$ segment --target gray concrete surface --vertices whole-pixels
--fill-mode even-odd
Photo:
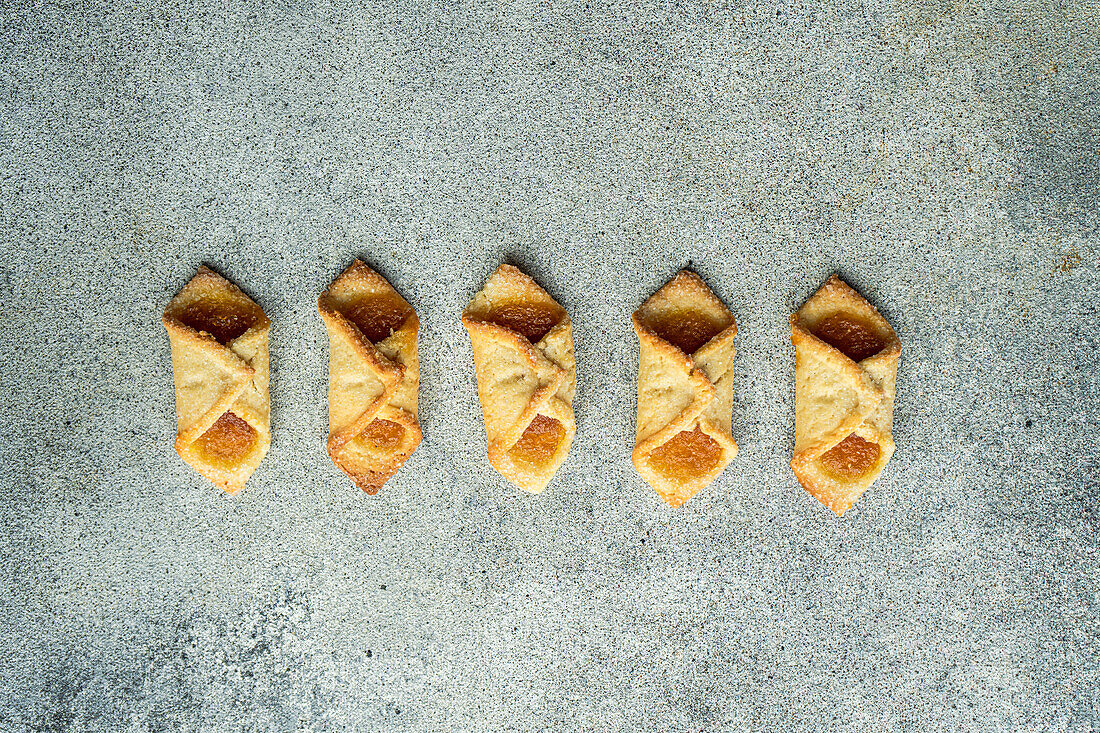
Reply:
[[[3,245],[0,387],[0,730],[131,730],[1092,731],[1100,729],[1100,498],[1097,299],[1100,295],[1100,10],[1095,2],[1001,3],[889,0],[828,4],[519,2],[513,4],[265,2],[238,9],[141,3],[6,4],[0,12],[0,233]],[[788,467],[794,420],[788,314],[836,269],[889,317],[903,341],[893,463],[851,514],[838,521],[799,488]],[[742,453],[713,486],[681,510],[667,509],[631,468],[636,350],[628,313],[679,268],[690,263],[734,310],[740,326],[734,432]],[[571,456],[544,496],[523,496],[489,470],[461,307],[502,259],[527,269],[567,307],[576,325],[578,432]],[[175,457],[170,358],[160,309],[202,262],[217,268],[253,295],[273,319],[273,448],[243,495],[227,500]],[[324,455],[327,344],[315,296],[356,255],[375,265],[420,313],[424,444],[378,498],[360,495]]]

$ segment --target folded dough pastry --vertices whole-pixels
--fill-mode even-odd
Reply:
[[[464,311],[461,319],[470,336],[487,437],[490,464],[509,481],[532,494],[541,492],[566,458],[576,429],[572,405],[576,383],[571,321],[563,308],[541,287],[514,266],[502,265],[492,274]]]
[[[175,448],[183,460],[216,485],[231,495],[242,489],[270,447],[270,419],[268,338],[270,323],[261,308],[234,285],[204,266],[167,305],[162,318],[171,342],[178,425]]]
[[[804,488],[838,515],[842,515],[879,476],[895,449],[891,431],[897,367],[901,346],[890,324],[862,297],[834,274],[791,318],[792,341],[796,348],[796,437],[792,468]]]
[[[737,447],[731,435],[734,341],[737,330],[733,315],[695,273],[683,271],[654,294],[633,315],[633,323],[640,345],[636,443],[632,458],[638,472],[670,506],[679,506],[710,484],[737,454]]]
[[[418,419],[419,368],[417,344],[419,321],[414,310],[384,278],[357,259],[319,297],[318,308],[330,337],[328,452],[336,466],[346,473],[356,485],[368,494],[375,494],[412,454],[423,438]]]

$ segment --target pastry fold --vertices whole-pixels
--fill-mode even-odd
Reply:
[[[257,467],[270,447],[270,418],[268,342],[270,323],[260,306],[223,277],[203,266],[167,305],[162,318],[171,343],[178,427],[175,449],[183,460],[229,495],[240,491]]]
[[[493,273],[462,314],[462,323],[469,333],[488,442],[489,463],[511,483],[530,493],[541,493],[566,458],[576,429],[572,404],[577,380],[570,319],[564,309],[538,284],[515,267],[503,264]]]
[[[731,434],[734,340],[737,330],[733,315],[698,276],[690,271],[682,271],[640,306],[631,319],[640,344],[636,441],[632,456],[637,471],[670,506],[678,507],[711,483],[738,453]]]
[[[328,452],[334,463],[364,492],[374,495],[412,454],[423,438],[418,419],[419,368],[417,344],[419,321],[415,311],[386,280],[361,261],[355,260],[318,299],[318,308],[329,335],[330,347],[328,406],[329,416]]]
[[[880,475],[896,448],[891,433],[896,374],[901,345],[891,325],[862,297],[834,274],[791,318],[792,341],[796,348],[796,408],[795,447],[791,467],[804,488],[838,516],[843,514]]]

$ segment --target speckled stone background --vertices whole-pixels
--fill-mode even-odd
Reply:
[[[0,424],[0,730],[129,730],[1094,731],[1100,729],[1100,335],[1100,8],[1094,0],[986,4],[967,0],[749,3],[516,2],[258,3],[239,9],[142,3],[7,3],[0,12]],[[902,339],[893,463],[852,512],[838,520],[799,488],[788,466],[793,440],[793,358],[787,316],[836,270],[885,313]],[[668,509],[631,469],[637,348],[628,315],[649,293],[689,263],[733,309],[739,324],[734,432],[742,453],[711,487],[679,511]],[[543,496],[524,496],[489,470],[462,307],[501,260],[524,267],[568,309],[576,325],[578,433],[569,459]],[[273,448],[243,494],[226,499],[177,459],[170,355],[160,310],[203,262],[249,291],[272,318]],[[420,313],[424,444],[377,498],[359,494],[325,456],[327,343],[315,296],[357,255],[384,273]]]

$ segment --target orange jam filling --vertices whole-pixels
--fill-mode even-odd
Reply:
[[[689,311],[675,311],[646,320],[646,325],[655,332],[658,337],[675,346],[689,356],[709,341],[721,331],[722,327],[703,315]]]
[[[404,301],[390,293],[379,293],[361,296],[341,309],[344,315],[355,324],[364,337],[374,344],[389,337],[394,329],[399,328],[413,312],[411,307]]]
[[[852,434],[824,454],[820,459],[821,466],[828,474],[840,481],[851,481],[865,476],[880,457],[881,449],[879,445]]]
[[[181,323],[198,331],[203,331],[213,336],[216,340],[225,345],[245,333],[259,318],[261,312],[258,306],[238,298],[221,295],[208,295],[189,304],[175,316]]]
[[[691,431],[682,431],[665,443],[651,452],[649,459],[651,467],[667,479],[682,481],[688,481],[704,475],[714,469],[721,460],[722,449],[719,443],[698,428]]]
[[[524,336],[530,343],[534,344],[541,340],[562,318],[560,310],[551,305],[520,303],[514,303],[496,307],[491,313],[487,320],[510,329]]]
[[[221,468],[228,469],[236,467],[245,456],[251,452],[258,439],[258,434],[254,428],[232,412],[226,412],[204,433],[195,442],[201,456],[209,462]]]
[[[379,448],[390,449],[400,445],[406,429],[400,424],[384,419],[374,419],[360,435],[361,439]]]
[[[837,313],[824,318],[812,331],[816,337],[840,351],[854,361],[860,361],[880,352],[885,345],[884,340],[869,322],[845,314]]]
[[[559,420],[539,414],[535,417],[519,439],[509,451],[509,455],[517,462],[530,466],[539,466],[545,464],[557,450],[565,436],[566,432],[565,428]]]

